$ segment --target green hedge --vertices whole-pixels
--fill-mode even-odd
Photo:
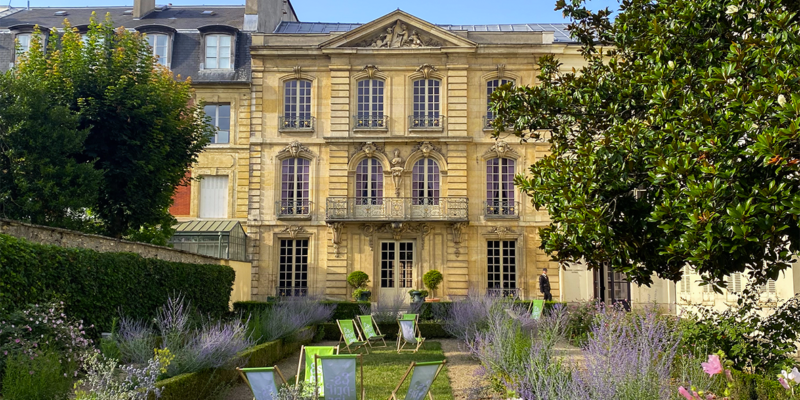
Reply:
[[[338,319],[353,319],[358,315],[362,314],[360,307],[363,305],[369,306],[370,302],[349,302],[323,301],[322,304],[328,304],[336,306],[331,320],[334,321]],[[241,312],[245,314],[271,308],[275,303],[271,302],[245,301],[240,302],[236,302],[233,304],[234,312]]]
[[[221,388],[238,383],[240,378],[238,373],[234,370],[217,369],[184,374],[157,382],[157,388],[162,390],[160,400],[192,400],[210,398],[217,398],[220,393],[215,392]],[[284,358],[298,351],[302,345],[311,344],[313,334],[317,327],[310,327],[300,331],[297,335],[307,339],[300,341],[291,341],[279,340],[258,345],[246,350],[238,355],[247,359],[246,367],[267,367],[275,365]],[[288,380],[297,371],[282,371]]]
[[[783,388],[777,380],[777,378],[767,377],[760,375],[743,373],[735,370],[731,372],[734,379],[733,389],[731,394],[731,398],[741,400],[787,400],[791,399],[791,392]]]
[[[420,331],[423,337],[427,339],[450,338],[454,337],[447,332],[446,332],[440,323],[436,322],[420,322],[419,325]],[[324,331],[324,340],[338,341],[340,338],[340,332],[336,323],[326,323],[321,325]],[[397,340],[398,327],[397,323],[382,323],[377,325],[382,334],[386,335],[386,340]]]
[[[54,299],[64,301],[66,311],[71,317],[83,320],[86,325],[95,325],[96,329],[93,333],[110,330],[113,318],[122,314],[136,318],[151,319],[158,308],[165,303],[170,294],[182,293],[200,313],[214,315],[221,315],[227,312],[235,274],[234,269],[223,265],[179,263],[147,258],[131,253],[103,253],[91,250],[37,244],[0,233],[0,310],[9,310]]]

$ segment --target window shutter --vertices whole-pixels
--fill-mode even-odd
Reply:
[[[228,176],[203,176],[201,180],[200,197],[200,207],[199,218],[227,218],[228,188]]]
[[[776,292],[776,281],[771,279],[769,279],[767,285],[767,292],[771,294],[775,294]]]
[[[690,274],[691,272],[688,266],[683,267],[683,272],[680,284],[681,284],[681,292],[686,293],[690,293],[691,291],[691,279]]]

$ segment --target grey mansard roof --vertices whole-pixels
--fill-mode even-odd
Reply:
[[[436,26],[451,31],[484,32],[554,32],[554,42],[559,43],[572,43],[576,42],[569,36],[567,29],[568,24],[560,23],[532,23],[528,24],[502,24],[480,25],[459,25],[441,24]],[[357,28],[363,25],[359,23],[335,23],[313,22],[293,22],[283,21],[276,28],[274,33],[281,34],[328,34],[332,32],[346,32]]]
[[[20,25],[37,25],[48,28],[62,28],[64,19],[68,19],[71,25],[76,26],[88,25],[93,11],[101,21],[109,13],[115,25],[127,28],[135,28],[151,25],[160,25],[174,29],[170,69],[183,79],[191,76],[193,83],[249,83],[251,60],[250,54],[251,34],[243,31],[245,6],[173,6],[162,11],[154,11],[139,19],[133,19],[132,15],[125,13],[133,7],[54,7],[23,9],[12,9],[0,12],[0,72],[7,70],[13,61],[14,37],[8,29]],[[198,28],[210,25],[228,26],[237,29],[234,69],[230,70],[203,70],[199,67],[203,64],[202,36]],[[67,11],[65,16],[55,15],[57,11]],[[203,14],[205,10],[213,13]]]

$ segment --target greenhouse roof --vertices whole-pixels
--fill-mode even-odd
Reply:
[[[201,233],[224,232],[230,232],[237,228],[242,229],[240,222],[235,220],[210,220],[204,221],[197,220],[193,221],[188,221],[180,223],[176,226],[176,233]]]

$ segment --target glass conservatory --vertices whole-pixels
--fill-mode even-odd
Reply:
[[[174,248],[194,253],[214,257],[242,261],[246,261],[246,234],[240,222],[229,220],[211,220],[207,221],[192,221],[182,222],[176,227],[176,231],[170,241]]]

